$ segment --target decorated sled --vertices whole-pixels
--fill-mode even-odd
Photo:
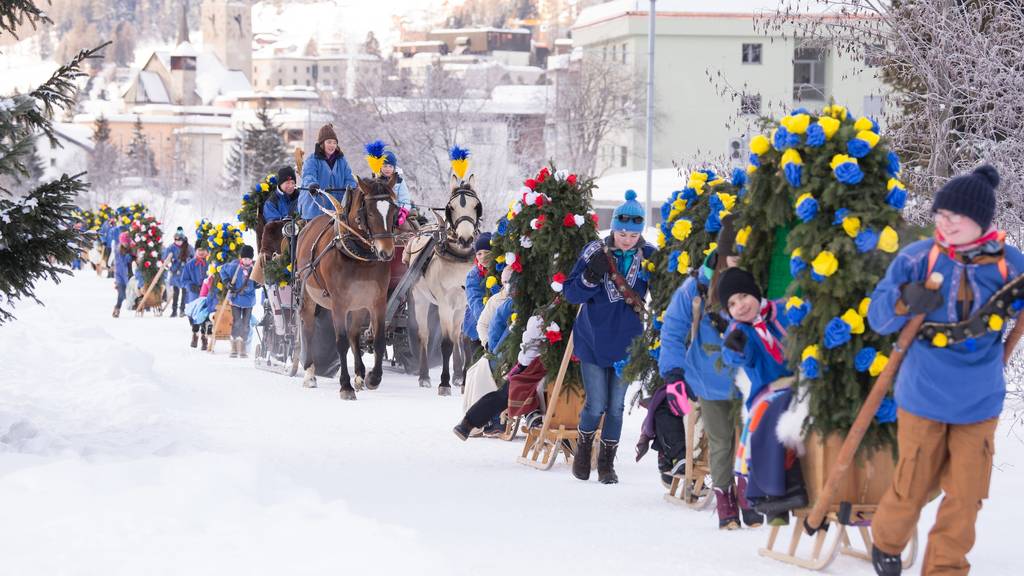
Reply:
[[[663,497],[670,503],[683,505],[696,510],[705,510],[715,501],[710,468],[710,452],[707,435],[704,431],[699,404],[686,416],[686,460],[684,476],[674,475],[668,491]]]
[[[233,319],[228,298],[225,294],[224,298],[217,307],[213,320],[213,332],[211,336],[209,347],[209,352],[214,354],[215,345],[218,340],[230,340],[231,338]]]
[[[164,293],[164,286],[160,285],[160,281],[165,272],[170,265],[171,257],[167,257],[154,277],[149,283],[147,287],[139,301],[135,311],[137,316],[142,316],[146,310],[151,309],[156,316],[161,316],[167,304]],[[159,284],[161,290],[155,291]]]

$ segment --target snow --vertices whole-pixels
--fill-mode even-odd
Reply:
[[[641,170],[611,174],[598,178],[595,182],[596,188],[593,192],[594,201],[596,206],[616,206],[623,202],[623,196],[627,190],[632,189],[636,191],[641,202],[645,201],[646,185],[646,171]],[[652,176],[652,200],[657,208],[675,191],[684,188],[686,183],[675,168],[653,169]]]
[[[628,415],[618,465],[621,483],[612,487],[572,479],[563,461],[545,473],[515,463],[522,442],[476,439],[460,443],[449,430],[460,418],[461,397],[439,398],[433,390],[418,389],[415,378],[387,371],[380,391],[360,393],[358,402],[340,402],[335,385],[322,379],[319,390],[302,389],[299,380],[255,370],[250,360],[229,360],[224,342],[215,356],[188,349],[188,328],[182,319],[109,315],[115,294],[110,281],[83,271],[61,285],[43,284],[37,290],[46,307],[23,301],[16,310],[18,319],[0,330],[0,432],[0,542],[4,543],[4,572],[12,574],[376,574],[521,574],[524,569],[563,575],[650,574],[791,575],[797,570],[756,555],[768,535],[766,529],[719,532],[713,511],[694,512],[664,502],[652,454],[638,464],[631,458],[643,411]],[[978,543],[970,558],[977,574],[1015,574],[1019,561],[1012,544],[1024,500],[1021,440],[1000,433],[990,501],[980,515]],[[871,575],[868,563],[842,556],[831,566],[831,574]],[[923,538],[935,515],[934,503],[924,513],[920,531]]]
[[[142,89],[139,99],[142,102],[147,102],[165,104],[170,104],[170,99],[167,90],[158,74],[150,71],[143,70],[139,72],[138,79]]]
[[[686,13],[694,15],[718,14],[723,15],[746,15],[768,13],[775,13],[781,4],[776,0],[726,0],[719,2],[708,2],[704,0],[657,0],[656,9],[658,14],[677,13]],[[628,14],[647,15],[650,5],[649,0],[613,0],[590,6],[581,11],[573,27],[579,28]],[[834,10],[834,8],[823,5],[814,0],[789,0],[785,3],[797,12],[814,14]]]

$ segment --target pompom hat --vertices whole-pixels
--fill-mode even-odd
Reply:
[[[644,221],[645,217],[643,205],[637,201],[637,195],[635,191],[631,190],[627,190],[625,194],[625,202],[617,207],[614,211],[611,224],[611,231],[642,232],[644,229]]]
[[[958,176],[950,180],[936,193],[932,208],[933,214],[941,209],[968,217],[979,225],[984,232],[991,226],[994,216],[996,204],[995,189],[998,185],[1000,180],[998,172],[993,166],[987,164],[979,167],[970,173]]]

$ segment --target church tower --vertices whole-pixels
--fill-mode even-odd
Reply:
[[[251,83],[252,75],[252,38],[251,5],[247,0],[203,0],[201,8],[202,29],[204,46],[215,54],[228,69],[242,71]]]

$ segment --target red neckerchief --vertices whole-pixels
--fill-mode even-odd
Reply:
[[[952,259],[956,258],[957,253],[965,253],[974,251],[991,242],[996,242],[1000,243],[1004,242],[1005,236],[1005,232],[999,230],[993,225],[987,232],[977,239],[971,242],[960,245],[955,245],[951,244],[946,240],[938,229],[935,230],[935,240],[937,244],[946,250],[948,256]]]
[[[751,324],[765,348],[771,355],[776,362],[781,364],[783,361],[783,352],[780,341],[770,332],[766,319],[774,319],[774,303],[763,298],[760,312],[758,316]]]
[[[477,261],[476,266],[477,270],[480,277],[485,277],[487,272],[487,269],[482,265],[478,262]]]

